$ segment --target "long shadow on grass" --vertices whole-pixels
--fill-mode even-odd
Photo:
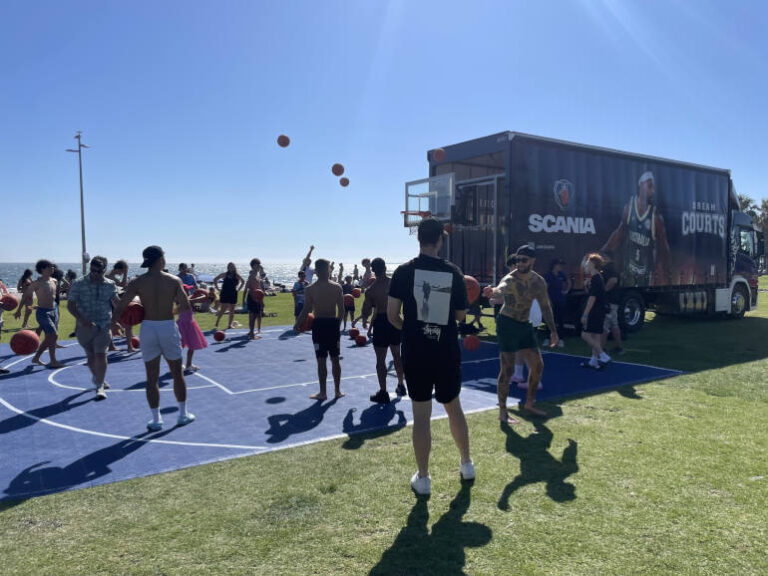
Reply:
[[[450,504],[449,509],[433,526],[430,534],[427,526],[429,515],[426,498],[418,498],[408,517],[406,526],[401,530],[391,547],[384,552],[379,562],[370,572],[370,576],[390,576],[396,574],[409,574],[450,576],[466,574],[463,569],[466,561],[465,548],[485,546],[491,540],[492,532],[490,528],[480,523],[463,521],[462,518],[469,508],[471,497],[471,483],[465,482],[456,496]]]
[[[293,414],[288,413],[271,415],[267,418],[270,426],[266,431],[268,443],[279,443],[290,437],[291,435],[306,432],[318,426],[322,420],[326,411],[338,401],[335,397],[334,399],[328,402],[315,401],[308,407]]]
[[[7,509],[20,503],[29,497],[58,492],[74,488],[82,484],[89,483],[110,473],[110,465],[120,460],[149,443],[141,440],[151,433],[145,432],[93,452],[82,457],[63,467],[52,466],[42,467],[50,461],[40,462],[24,469],[12,480],[4,491],[4,497],[13,501],[0,503],[0,510]],[[152,439],[160,438],[173,431],[172,427],[164,431],[151,435]]]
[[[343,421],[343,432],[350,436],[341,447],[345,449],[358,449],[368,440],[391,434],[407,425],[407,420],[403,411],[396,408],[400,400],[399,398],[387,404],[376,403],[365,409],[360,415],[360,424],[354,425],[354,416],[355,408],[350,408]],[[391,420],[397,418],[396,422],[390,425]]]
[[[575,486],[565,481],[568,476],[578,472],[577,456],[578,446],[576,441],[568,439],[568,446],[564,449],[561,460],[557,460],[549,451],[553,438],[553,433],[539,420],[532,418],[531,421],[535,428],[535,432],[525,438],[507,423],[500,423],[501,430],[507,435],[506,446],[507,452],[520,459],[520,473],[504,489],[497,505],[502,510],[509,510],[509,500],[513,493],[526,485],[545,482],[547,495],[555,502],[564,502],[576,499]]]

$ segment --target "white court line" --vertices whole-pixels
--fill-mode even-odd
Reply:
[[[60,388],[81,391],[95,390],[94,386],[86,387],[79,387],[62,384],[55,380],[55,376],[62,371],[75,366],[82,366],[87,364],[87,360],[72,365],[68,365],[57,369],[48,376],[48,381],[53,385]],[[124,389],[110,388],[110,392],[136,392],[145,393],[145,389]],[[210,388],[214,386],[188,386],[187,390],[196,390]],[[172,392],[172,388],[161,388],[159,392]]]
[[[0,404],[19,415],[21,415],[39,422],[71,431],[99,437],[122,440],[132,440],[138,442],[183,446],[204,447],[267,451],[268,447],[260,446],[225,444],[176,441],[146,438],[140,438],[93,431],[63,424],[35,416],[15,407],[2,398],[0,398]]]

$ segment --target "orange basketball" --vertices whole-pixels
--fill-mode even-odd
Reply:
[[[466,350],[471,351],[475,351],[479,349],[481,345],[481,339],[474,335],[468,335],[463,338],[463,346]]]
[[[339,163],[335,163],[331,168],[332,172],[335,176],[341,176],[344,172],[345,170],[343,165]]]
[[[465,282],[468,300],[468,302],[470,305],[474,303],[480,295],[481,290],[478,281],[473,277],[465,274]]]
[[[444,149],[440,148],[438,148],[434,150],[433,154],[433,158],[435,162],[443,162],[445,159],[445,153]]]
[[[216,332],[215,330],[213,337],[215,341],[219,342],[223,341],[226,337],[226,333],[224,331],[218,330]]]
[[[131,339],[131,344],[133,348],[140,348],[140,341],[138,337],[134,336]]]
[[[341,177],[339,182],[342,187],[347,187],[349,184],[349,179],[345,177]]]
[[[345,294],[344,297],[344,303],[345,307],[354,307],[354,296],[351,294]]]
[[[133,326],[141,323],[144,318],[144,308],[139,302],[131,302],[124,310],[120,318],[120,323],[127,326]]]
[[[26,355],[34,353],[37,349],[39,345],[39,337],[33,330],[21,330],[12,336],[10,343],[10,346],[13,352],[19,355]]]
[[[286,135],[283,134],[279,136],[278,135],[277,142],[279,146],[284,148],[290,145],[290,138]]]
[[[357,336],[356,335],[355,340],[357,346],[365,346],[367,343],[367,336],[361,334]]]
[[[208,293],[208,291],[201,289],[198,288],[193,292],[190,298],[193,299],[200,298],[198,297],[204,296],[202,297],[207,297]]]
[[[356,287],[352,290],[352,294],[354,298],[358,298],[360,297],[362,293],[361,289]]]
[[[307,317],[300,327],[300,331],[305,332],[311,330],[314,320],[314,315],[313,313],[309,313]]]
[[[6,311],[11,311],[15,309],[18,305],[19,301],[14,295],[10,294],[4,294],[0,300],[0,306]]]
[[[350,338],[354,339],[358,337],[360,334],[359,328],[358,330],[357,328],[352,328],[349,330],[349,334]]]

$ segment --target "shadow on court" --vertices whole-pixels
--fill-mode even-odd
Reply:
[[[334,405],[338,399],[335,398],[329,401],[315,401],[308,407],[293,414],[286,413],[271,415],[267,418],[270,426],[266,431],[268,443],[281,443],[292,435],[306,432],[318,426],[322,421],[326,411]]]
[[[464,482],[456,497],[451,501],[448,511],[431,527],[431,534],[428,528],[429,515],[426,497],[417,499],[407,519],[406,526],[402,528],[391,547],[384,552],[379,562],[370,572],[369,576],[390,576],[396,574],[409,574],[451,576],[465,575],[464,568],[466,562],[465,547],[482,547],[489,543],[492,537],[492,530],[485,525],[475,522],[465,522],[462,518],[469,508],[471,497],[471,483]]]
[[[43,467],[48,461],[40,462],[24,469],[12,480],[4,491],[6,497],[12,499],[17,495],[33,493],[37,495],[58,492],[76,487],[93,481],[111,472],[110,465],[124,458],[147,444],[142,439],[150,435],[148,431],[128,439],[122,440],[116,443],[88,454],[72,462],[64,467]],[[27,498],[21,498],[0,504],[0,510],[9,508],[23,502]],[[172,427],[159,433],[151,435],[152,440],[160,438],[173,431]]]
[[[345,449],[352,450],[360,448],[366,441],[391,434],[407,425],[407,420],[403,411],[396,408],[401,399],[397,398],[388,404],[374,404],[362,411],[360,415],[360,420],[359,424],[354,424],[354,418],[355,408],[350,408],[344,418],[342,425],[342,431],[350,436],[341,446]]]
[[[576,499],[576,490],[573,484],[566,482],[567,477],[578,472],[579,468],[577,461],[578,443],[568,438],[568,445],[564,450],[560,460],[556,459],[549,451],[553,438],[553,433],[544,425],[544,420],[533,417],[530,420],[536,431],[525,438],[507,423],[500,423],[500,428],[506,435],[506,450],[520,461],[520,472],[504,489],[498,503],[499,509],[506,511],[510,508],[509,501],[514,492],[529,484],[544,483],[547,495],[555,502],[566,502]]]
[[[35,418],[46,419],[94,401],[93,390],[83,391],[73,394],[55,403],[45,406],[26,411],[26,414],[18,414],[0,422],[0,435],[16,431],[38,423]],[[87,398],[78,402],[74,400],[84,394],[90,394]]]

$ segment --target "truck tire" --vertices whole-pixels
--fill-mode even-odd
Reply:
[[[623,332],[631,333],[640,331],[644,325],[645,307],[645,303],[641,294],[636,291],[628,291],[623,294],[619,305],[618,316],[620,326]]]
[[[749,302],[747,292],[743,285],[744,284],[737,284],[734,288],[731,297],[731,308],[730,317],[734,319],[739,319],[744,317]]]

